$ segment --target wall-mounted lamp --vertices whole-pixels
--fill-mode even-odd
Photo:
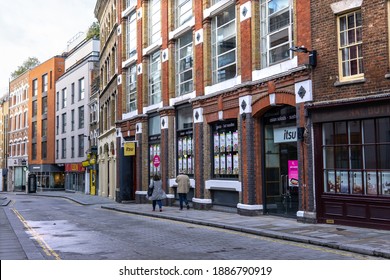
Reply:
[[[271,93],[270,92],[269,97],[270,106],[276,106],[276,95],[275,93]]]
[[[311,67],[316,67],[317,63],[317,51],[315,50],[309,50],[305,47],[304,46],[296,47],[298,46],[294,46],[289,49],[290,50],[294,52],[305,53],[309,53],[309,65],[313,66]]]

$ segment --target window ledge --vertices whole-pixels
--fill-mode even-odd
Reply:
[[[334,84],[334,86],[337,87],[341,86],[357,84],[364,83],[366,82],[366,79],[365,78],[361,78],[363,79],[359,79],[350,81],[342,81],[344,82],[336,81]]]

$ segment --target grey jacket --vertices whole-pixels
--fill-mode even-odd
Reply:
[[[154,185],[154,189],[152,194],[153,195],[147,198],[150,200],[161,200],[166,198],[167,196],[163,189],[162,188],[162,181],[160,180],[158,181],[152,181],[152,182],[149,187],[153,187]]]

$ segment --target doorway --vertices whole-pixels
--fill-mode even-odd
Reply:
[[[264,194],[264,205],[265,213],[290,217],[295,217],[298,210],[298,173],[297,140],[296,115],[294,107],[288,106],[283,107],[278,107],[266,113],[263,118],[264,136]]]

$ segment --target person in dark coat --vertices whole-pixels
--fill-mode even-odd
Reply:
[[[148,196],[148,200],[152,200],[153,211],[155,211],[156,205],[156,203],[159,207],[160,213],[162,210],[162,199],[165,199],[167,196],[163,189],[162,188],[162,183],[161,179],[159,175],[155,174],[153,177],[152,183],[150,184],[149,188],[153,188],[153,191],[151,196]]]

